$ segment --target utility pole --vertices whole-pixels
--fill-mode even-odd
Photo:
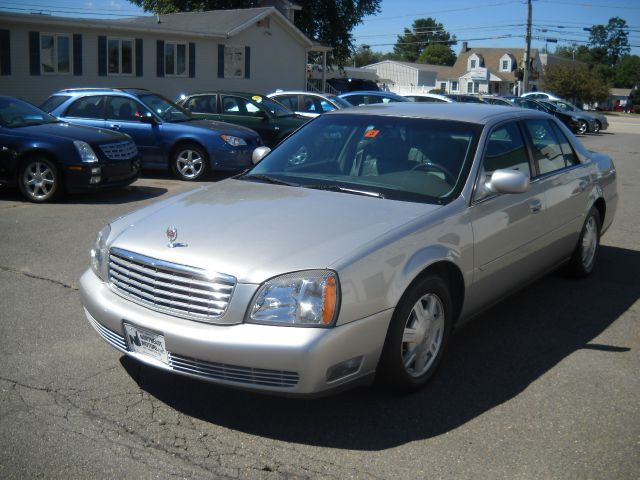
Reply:
[[[526,42],[526,48],[524,58],[523,85],[522,93],[520,91],[520,95],[529,91],[529,84],[528,86],[529,78],[530,50],[531,42],[532,13],[532,0],[528,0],[528,14],[527,19]]]

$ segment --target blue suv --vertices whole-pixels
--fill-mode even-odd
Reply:
[[[251,129],[216,121],[196,119],[186,110],[158,94],[142,89],[84,88],[61,90],[51,95],[41,106],[43,110],[69,123],[100,127],[125,133],[131,136],[140,151],[144,168],[165,169],[169,167],[179,179],[190,181],[201,179],[210,170],[239,170],[252,166],[251,159],[253,150],[263,144],[259,135]]]

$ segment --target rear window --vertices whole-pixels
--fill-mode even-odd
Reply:
[[[51,96],[41,104],[40,109],[44,110],[45,112],[49,113],[55,109],[70,98],[70,96],[57,95]]]

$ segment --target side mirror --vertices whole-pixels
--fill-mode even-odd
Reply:
[[[158,122],[155,117],[154,117],[151,115],[142,115],[140,118],[140,122],[147,124],[155,125],[159,123]]]
[[[260,162],[267,154],[271,152],[271,151],[270,147],[262,146],[255,149],[252,154],[252,162],[254,165]]]
[[[486,187],[492,192],[508,194],[521,193],[526,192],[529,187],[529,177],[522,172],[517,170],[507,169],[499,169],[494,171],[489,182],[487,183]]]

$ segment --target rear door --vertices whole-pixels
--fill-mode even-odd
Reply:
[[[103,95],[87,95],[79,98],[71,103],[60,118],[70,123],[83,125],[101,128],[105,128],[105,107],[106,97]]]

